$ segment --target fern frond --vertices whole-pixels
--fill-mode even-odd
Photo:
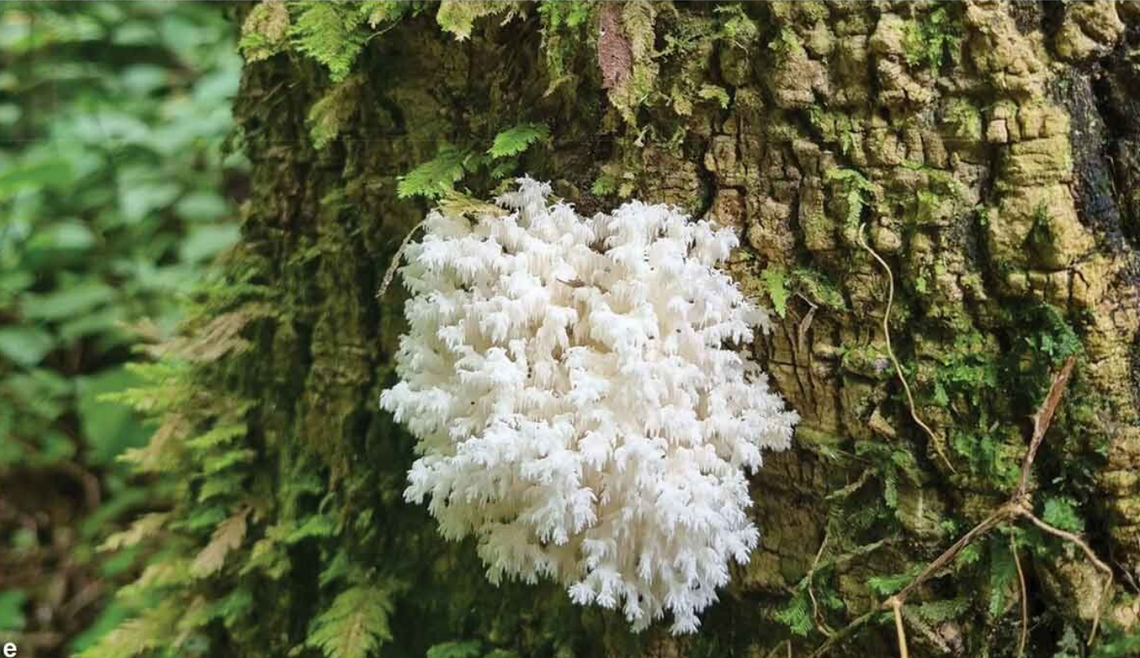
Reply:
[[[328,609],[313,621],[306,643],[310,647],[319,649],[328,658],[365,658],[376,653],[377,649],[392,638],[389,617],[394,609],[390,594],[387,590],[373,586],[358,586],[346,590],[339,595]]]
[[[452,33],[458,40],[463,41],[470,37],[476,20],[483,17],[502,13],[509,10],[504,22],[508,21],[518,13],[518,5],[512,2],[469,0],[446,0],[440,3],[436,18],[438,24],[444,31]]]
[[[144,539],[157,533],[167,521],[169,514],[165,513],[149,513],[134,521],[127,530],[112,534],[99,546],[99,551],[112,551],[136,545]]]
[[[292,43],[297,50],[312,57],[329,69],[333,81],[338,82],[346,78],[369,35],[360,28],[366,17],[351,3],[312,2],[296,4],[297,10],[295,21],[288,30]]]
[[[487,152],[494,160],[519,154],[525,151],[534,142],[547,139],[550,134],[548,126],[541,123],[523,123],[497,134],[491,147]]]
[[[101,638],[99,642],[78,654],[76,658],[132,658],[169,644],[172,639],[169,634],[177,622],[180,610],[170,601],[145,609],[137,616],[129,619]]]
[[[243,423],[235,423],[218,426],[192,439],[186,441],[186,445],[192,449],[197,450],[205,450],[229,443],[234,439],[244,436],[247,431],[247,426]]]
[[[447,145],[441,148],[435,158],[418,166],[407,174],[399,178],[397,192],[398,198],[407,198],[415,196],[422,196],[432,199],[442,196],[453,188],[454,184],[463,178],[466,153],[452,146]]]
[[[777,265],[770,265],[762,272],[762,278],[772,303],[772,308],[780,318],[785,318],[787,301],[790,295],[787,284],[787,274],[784,268]]]
[[[198,553],[190,567],[191,573],[198,577],[208,576],[220,570],[224,564],[227,555],[233,550],[239,547],[246,534],[247,526],[247,518],[251,509],[246,508],[219,524],[213,533],[210,542]]]

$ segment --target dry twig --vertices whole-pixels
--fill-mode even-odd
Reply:
[[[405,251],[412,238],[417,231],[424,226],[425,222],[423,220],[411,229],[402,241],[399,247],[393,256],[390,265],[386,271],[380,288],[377,294],[377,298],[382,298],[388,289],[401,262]]]
[[[807,581],[807,590],[812,605],[814,621],[818,624],[819,630],[827,637],[831,636],[832,632],[820,614],[818,604],[813,589],[813,578],[818,567],[830,535],[830,524],[828,524],[821,542],[811,566],[806,577]]]
[[[908,649],[905,634],[905,627],[903,623],[902,612],[902,601],[893,596],[890,600],[894,615],[896,631],[898,638],[899,650],[901,658],[909,658]]]
[[[1011,533],[1010,538],[1010,548],[1014,561],[1018,576],[1020,589],[1019,590],[1022,626],[1021,624],[1017,657],[1024,658],[1028,635],[1028,592],[1025,577],[1017,550],[1016,542],[1014,537]]]

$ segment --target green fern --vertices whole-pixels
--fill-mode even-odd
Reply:
[[[1132,632],[1110,626],[1108,630],[1099,641],[1096,648],[1091,654],[1091,658],[1118,658],[1133,657],[1140,654],[1140,633]],[[1078,653],[1072,655],[1082,655]]]
[[[1016,566],[1013,555],[1005,541],[990,541],[989,589],[990,591],[989,614],[994,617],[999,616],[1005,607],[1007,594],[1011,584],[1017,576]]]
[[[965,597],[927,602],[921,603],[918,607],[918,613],[921,618],[929,623],[940,624],[957,618],[966,612],[969,608],[969,600]]]
[[[431,199],[439,198],[452,189],[455,183],[462,179],[465,173],[465,164],[468,154],[450,145],[446,145],[439,150],[435,158],[418,166],[407,174],[399,178],[397,192],[398,198],[406,198],[421,196]]]
[[[604,173],[597,177],[591,187],[591,193],[598,196],[609,196],[617,191],[619,182],[614,176]]]
[[[330,517],[318,514],[309,517],[302,523],[294,528],[284,537],[283,541],[288,544],[294,544],[308,538],[322,538],[335,536],[336,532],[336,524]]]
[[[1084,522],[1077,510],[1077,503],[1070,497],[1052,497],[1045,501],[1042,519],[1047,523],[1055,527],[1072,532],[1079,533],[1084,531]]]
[[[522,123],[496,135],[491,147],[487,152],[494,160],[519,154],[525,151],[534,142],[547,139],[550,133],[549,129],[544,123]]]
[[[518,6],[513,2],[474,0],[447,0],[440,3],[436,18],[439,25],[444,31],[451,33],[460,41],[468,39],[472,32],[476,20],[485,16],[489,16],[509,11],[505,20],[512,18],[518,11]]]
[[[353,4],[322,2],[292,4],[296,9],[295,21],[289,28],[290,41],[297,50],[312,57],[328,68],[334,82],[345,79],[368,37],[366,31],[359,29],[367,17]]]
[[[306,642],[307,646],[318,649],[328,658],[365,658],[374,654],[384,643],[393,639],[389,618],[393,611],[393,605],[390,594],[386,589],[374,586],[357,586],[346,590],[340,594],[326,611],[313,620]]]
[[[213,502],[218,498],[230,495],[237,491],[241,491],[244,482],[248,474],[243,472],[228,471],[216,475],[202,482],[196,498],[198,503],[208,503]]]
[[[955,559],[955,569],[957,569],[978,563],[981,560],[982,554],[978,544],[973,543],[964,547],[959,553]]]
[[[796,268],[791,272],[791,276],[799,290],[815,303],[837,311],[845,311],[847,307],[843,295],[837,287],[827,279],[824,274],[807,268]]]
[[[858,225],[863,210],[880,190],[879,186],[871,182],[857,170],[844,168],[836,168],[827,172],[826,180],[839,182],[846,191],[847,212],[845,223],[849,229]]]
[[[243,423],[220,425],[186,442],[187,447],[196,450],[206,450],[227,444],[237,438],[245,435],[248,427]]]
[[[948,14],[945,8],[939,8],[931,13],[920,22],[908,22],[903,31],[903,45],[906,62],[911,67],[925,66],[933,73],[941,66],[948,52],[951,61],[957,62],[961,39],[962,25]]]
[[[198,506],[189,511],[179,520],[170,522],[169,527],[173,530],[202,531],[209,530],[215,527],[228,517],[228,508],[223,505],[216,504],[207,506]]]
[[[880,595],[887,596],[894,594],[915,579],[922,568],[917,566],[902,573],[892,574],[880,576],[874,576],[867,579],[867,584],[870,589]]]
[[[146,608],[137,616],[129,619],[101,638],[99,642],[78,654],[76,658],[133,658],[165,645],[170,631],[178,622],[181,610],[170,599],[159,605]]]
[[[245,448],[226,451],[206,458],[202,463],[202,470],[205,475],[213,475],[240,464],[245,464],[253,461],[257,457],[256,452],[251,449]]]
[[[787,301],[790,295],[787,284],[787,274],[785,269],[778,265],[769,265],[761,275],[772,303],[773,309],[779,317],[785,318]]]
[[[786,626],[794,634],[806,638],[814,628],[811,605],[805,588],[800,588],[786,606],[774,614],[775,619]]]
[[[722,109],[727,109],[731,103],[731,99],[726,89],[717,85],[705,84],[697,91],[697,96],[704,100],[715,100]]]
[[[413,16],[419,15],[423,10],[426,3],[418,0],[413,1],[405,0],[369,0],[360,4],[360,12],[366,19],[370,27],[376,28],[382,23],[395,23],[409,14]]]

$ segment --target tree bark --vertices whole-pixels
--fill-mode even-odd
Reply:
[[[704,3],[607,5],[593,14],[577,44],[545,42],[564,51],[567,79],[553,89],[540,15],[481,17],[465,42],[439,30],[432,7],[370,39],[345,82],[333,83],[316,63],[284,54],[248,65],[235,109],[254,174],[240,248],[225,266],[230,285],[263,285],[273,310],[241,328],[250,345],[208,366],[211,387],[253,403],[244,413],[257,460],[249,485],[255,497],[242,552],[320,514],[336,529],[287,542],[287,566],[275,576],[221,571],[208,591],[251,587],[255,613],[242,625],[209,632],[227,655],[311,655],[312,623],[350,582],[375,584],[391,594],[391,639],[380,655],[417,656],[445,641],[476,640],[526,656],[727,656],[806,655],[878,604],[1013,494],[1037,410],[1063,360],[1076,352],[1078,363],[1033,466],[1029,506],[1049,523],[1082,532],[1092,550],[1115,570],[1114,593],[1082,551],[1022,521],[997,526],[910,595],[901,614],[911,656],[1014,656],[1022,627],[1014,549],[1028,589],[1028,655],[1052,655],[1099,619],[1103,637],[1133,626],[1138,609],[1127,601],[1140,559],[1140,506],[1136,505],[1140,433],[1137,399],[1138,266],[1140,101],[1137,64],[1127,54],[1140,38],[1140,9],[1132,4],[947,3],[751,3],[740,8],[759,27],[755,37],[717,33],[725,16]],[[549,125],[551,143],[525,151],[518,172],[554,182],[555,191],[587,213],[619,204],[622,198],[590,191],[606,175],[632,198],[673,204],[736,228],[744,243],[732,266],[744,289],[780,313],[774,331],[756,343],[756,354],[802,419],[792,451],[769,455],[752,488],[761,544],[692,637],[670,638],[664,626],[633,636],[619,614],[579,609],[553,584],[489,586],[471,544],[444,542],[426,511],[400,497],[414,442],[378,407],[378,393],[394,381],[392,360],[402,326],[400,291],[375,294],[400,242],[428,210],[426,201],[397,198],[397,178],[434,156],[440,144],[487,145],[498,131],[528,120]],[[885,656],[899,651],[889,610],[843,637],[831,656]],[[336,91],[336,128],[320,149],[313,143],[314,105]],[[882,329],[888,302],[891,345],[915,400],[909,404]],[[479,173],[463,180],[473,196],[488,196],[496,181]]]

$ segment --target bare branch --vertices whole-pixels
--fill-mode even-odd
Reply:
[[[1054,376],[1048,393],[1042,403],[1041,407],[1034,416],[1034,426],[1030,446],[1022,465],[1019,482],[1014,499],[1019,500],[1026,496],[1031,468],[1037,452],[1051,423],[1065,388],[1071,376],[1077,357],[1073,355],[1066,359],[1060,371]]]
[[[1028,592],[1025,577],[1018,554],[1015,539],[1011,533],[1010,540],[1010,549],[1013,556],[1019,580],[1020,589],[1021,627],[1017,657],[1024,658],[1028,634]]]

